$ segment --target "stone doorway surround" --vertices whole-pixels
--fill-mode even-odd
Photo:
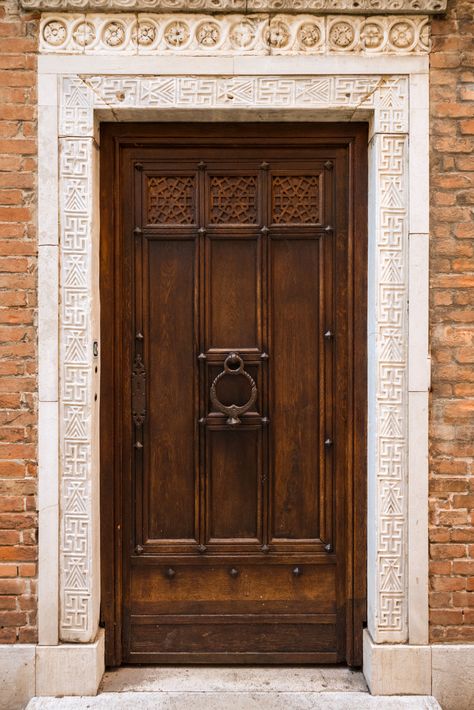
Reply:
[[[364,639],[364,673],[375,694],[431,694],[433,648],[428,645],[428,400],[429,378],[428,333],[428,168],[429,164],[428,77],[429,23],[424,15],[278,15],[148,15],[130,14],[44,14],[40,26],[39,87],[39,354],[39,644],[32,650],[37,695],[94,694],[103,671],[103,633],[99,626],[100,587],[99,452],[99,285],[98,281],[100,121],[266,121],[368,121],[369,127],[368,465],[368,626]],[[415,12],[441,10],[445,0],[379,0],[378,7],[388,14],[396,6]],[[102,0],[23,0],[24,7],[94,9],[110,5]],[[143,9],[139,1],[120,2],[121,9]],[[347,13],[367,4],[343,0]],[[319,1],[333,12],[331,0]]]

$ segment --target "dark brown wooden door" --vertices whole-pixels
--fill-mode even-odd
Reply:
[[[354,436],[363,437],[363,424],[357,425],[354,388],[354,347],[364,339],[363,301],[354,303],[356,278],[365,282],[359,239],[364,244],[363,229],[356,235],[353,166],[358,168],[363,193],[364,165],[355,166],[354,140],[365,135],[360,126],[343,135],[323,136],[318,128],[273,126],[181,127],[156,126],[145,135],[111,129],[104,141],[115,141],[115,214],[113,230],[105,225],[103,251],[103,328],[115,332],[103,365],[103,418],[115,419],[113,451],[106,445],[103,496],[115,486],[116,554],[116,615],[121,627],[117,644],[122,662],[282,663],[360,661],[364,584],[358,565],[364,554],[354,546],[362,542],[363,483],[354,491],[355,472],[364,467],[354,459]],[[108,305],[107,283],[116,297]]]

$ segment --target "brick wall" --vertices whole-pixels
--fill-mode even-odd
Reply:
[[[8,0],[0,5],[0,643],[21,642],[34,642],[36,638],[36,469],[36,258],[35,221],[36,147],[36,78],[35,73],[36,23],[33,17],[19,15],[16,1]]]
[[[474,641],[474,306],[474,0],[450,0],[448,17],[433,22],[433,52],[431,57],[431,346],[433,359],[431,409],[430,552],[431,561],[430,596],[431,639],[435,642]]]
[[[472,0],[450,0],[448,17],[433,21],[433,53],[431,57],[431,173],[432,193],[431,230],[431,342],[433,362],[433,388],[431,400],[431,483],[430,487],[431,615],[431,637],[433,641],[474,641],[474,209],[474,9]],[[35,57],[37,22],[33,16],[19,16],[16,0],[7,0],[0,8],[0,643],[35,641],[36,515],[36,348],[35,315],[36,297],[35,178],[36,160]]]

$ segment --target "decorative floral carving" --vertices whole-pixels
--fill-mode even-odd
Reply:
[[[199,44],[205,47],[213,47],[218,44],[220,37],[220,32],[219,25],[215,22],[204,22],[197,27],[196,33],[196,37]]]
[[[186,44],[189,40],[190,34],[188,25],[181,21],[174,21],[167,26],[164,33],[165,42],[170,46],[175,47],[180,47]]]
[[[320,41],[321,37],[321,33],[319,28],[317,24],[312,22],[304,22],[299,28],[297,33],[297,37],[299,42],[302,47],[307,48],[312,48],[316,46]]]
[[[414,34],[412,25],[407,22],[398,22],[391,28],[389,36],[391,43],[396,47],[400,49],[405,49],[412,45],[414,40]]]
[[[382,44],[384,39],[384,35],[383,28],[379,24],[372,22],[367,22],[364,26],[361,35],[361,39],[365,48],[370,49],[378,49]]]
[[[268,44],[274,48],[283,48],[287,46],[290,38],[290,33],[288,25],[281,21],[271,22],[269,29],[266,30],[265,37]]]
[[[84,47],[88,46],[95,40],[96,36],[96,32],[94,26],[91,22],[87,21],[83,21],[78,24],[73,31],[73,37],[76,43],[80,46]]]
[[[230,41],[235,46],[241,48],[246,48],[251,45],[255,38],[255,24],[246,20],[242,20],[231,27],[229,34]]]
[[[125,29],[122,23],[116,21],[112,21],[105,26],[103,35],[105,43],[113,47],[118,46],[122,44],[125,38]]]
[[[194,11],[207,12],[215,11],[224,12],[292,12],[296,9],[301,12],[328,12],[334,15],[355,12],[368,15],[415,13],[435,14],[446,11],[447,0],[21,0],[21,4],[24,8],[47,11],[82,11],[87,7],[89,11],[101,12],[106,6],[110,12],[138,11],[147,12],[152,8],[157,12],[187,12],[191,7]]]
[[[136,34],[136,40],[138,44],[143,46],[147,46],[151,45],[154,41],[156,37],[156,30],[155,26],[152,22],[148,21],[142,21],[138,23]]]
[[[354,42],[355,34],[353,26],[349,22],[341,21],[342,22],[337,22],[332,25],[329,36],[331,43],[335,45],[336,47],[344,49],[348,47]]]
[[[46,15],[41,19],[40,49],[46,52],[65,53],[82,51],[104,53],[108,49],[116,53],[121,50],[136,53],[169,54],[170,50],[191,54],[198,54],[203,52],[228,54],[233,52],[245,54],[294,53],[316,53],[324,54],[350,52],[380,53],[387,51],[400,54],[425,53],[429,50],[429,26],[426,16],[399,17],[377,16],[371,18],[356,16],[337,19],[333,17],[296,15],[279,15],[270,19],[268,15],[234,15],[230,16],[182,15],[124,15],[116,18],[104,15],[86,15],[81,21],[75,16]]]
[[[43,29],[43,37],[47,43],[53,46],[58,46],[62,44],[66,38],[67,34],[67,28],[64,22],[57,20],[52,20],[45,25]]]

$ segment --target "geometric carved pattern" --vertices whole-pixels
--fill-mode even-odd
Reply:
[[[193,224],[195,220],[195,180],[193,176],[162,176],[148,178],[148,207],[147,220],[148,224]]]
[[[387,53],[400,55],[409,54],[426,54],[430,47],[430,28],[427,16],[404,16],[392,17],[380,15],[365,17],[358,15],[345,17],[306,15],[201,15],[197,14],[169,15],[150,14],[144,15],[92,15],[47,15],[42,18],[40,32],[40,50],[49,53],[120,53],[150,55],[185,54],[230,54],[266,55],[298,53],[305,54],[361,53],[369,55]]]
[[[379,428],[379,436],[376,441],[376,454],[378,481],[377,509],[377,576],[379,607],[377,620],[379,633],[399,634],[398,640],[404,640],[406,624],[405,588],[404,584],[407,535],[406,524],[407,470],[406,431],[407,386],[406,349],[407,308],[406,303],[406,258],[408,238],[407,205],[408,188],[406,175],[407,139],[406,135],[388,135],[380,134],[373,138],[379,188],[377,197],[376,224],[376,279],[378,291],[377,384],[375,419]]]
[[[77,100],[94,102],[92,106],[100,109],[121,108],[227,108],[234,107],[257,108],[296,108],[334,110],[346,109],[374,112],[373,132],[399,133],[408,131],[408,77],[356,76],[352,77],[338,76],[306,76],[302,77],[254,76],[211,77],[169,76],[148,77],[86,76],[75,78]],[[83,114],[79,114],[79,123],[73,127],[68,117],[67,122],[68,132],[61,112],[61,129],[65,135],[74,130],[74,135],[93,135],[94,128],[92,117],[86,122]],[[69,97],[68,116],[73,113],[71,85],[74,80],[65,76],[64,80]],[[80,95],[84,91],[89,98]]]
[[[375,570],[375,588],[371,590],[375,641],[402,642],[407,638],[407,252],[408,231],[407,214],[408,78],[404,76],[342,75],[320,76],[149,76],[103,75],[62,77],[60,90],[61,194],[61,419],[61,588],[61,636],[63,640],[90,640],[94,631],[91,599],[94,586],[91,537],[93,499],[91,492],[96,473],[91,458],[93,401],[91,366],[92,339],[91,312],[92,287],[91,226],[93,222],[92,167],[94,144],[94,111],[119,120],[121,110],[138,109],[156,118],[156,110],[175,108],[192,110],[235,107],[321,110],[324,115],[341,110],[352,117],[372,115],[371,166],[371,188],[374,200],[371,212],[371,287],[374,293],[374,361],[368,412],[372,423],[370,445],[370,486],[374,500],[373,518],[369,520],[371,568]],[[304,199],[304,216],[316,206],[314,183]],[[290,196],[278,208],[293,211],[294,187]],[[167,209],[157,200],[158,218]]]
[[[90,260],[90,232],[92,147],[90,139],[63,138],[61,142],[61,211],[60,216],[62,256],[61,280],[62,298],[61,359],[62,365],[61,390],[62,424],[61,528],[60,532],[62,593],[61,598],[61,628],[73,632],[74,638],[87,631],[90,616],[91,510],[89,471],[91,452],[91,357],[92,353],[90,317],[91,287]]]
[[[272,176],[272,221],[277,224],[288,223],[298,224],[311,223],[318,223],[320,218],[319,176]]]
[[[211,176],[210,181],[210,222],[217,224],[255,224],[257,220],[257,178],[253,176]]]

